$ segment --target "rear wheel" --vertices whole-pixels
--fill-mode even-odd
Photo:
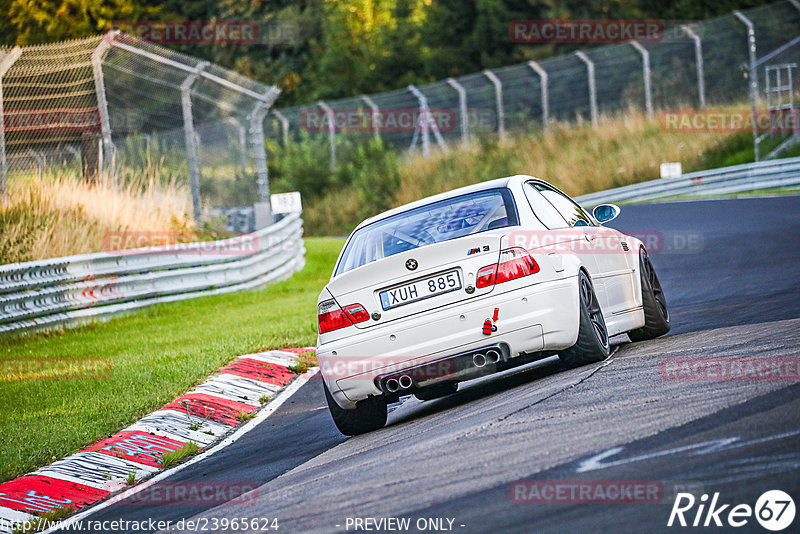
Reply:
[[[440,398],[455,393],[458,388],[458,382],[444,382],[446,383],[432,385],[421,389],[414,394],[419,400],[425,401]]]
[[[599,303],[588,275],[583,271],[579,271],[578,280],[580,307],[580,321],[577,341],[573,346],[559,353],[559,358],[564,365],[571,368],[600,361],[606,358],[610,352],[610,348],[606,326]]]
[[[640,248],[639,257],[643,307],[645,318],[645,326],[628,332],[629,337],[633,342],[652,339],[667,333],[670,329],[669,313],[664,293],[654,269],[645,250]]]
[[[387,418],[387,402],[383,396],[375,397],[370,397],[357,403],[355,409],[347,410],[340,407],[333,398],[323,380],[323,385],[328,406],[334,422],[339,431],[343,434],[353,436],[377,430],[385,425]]]

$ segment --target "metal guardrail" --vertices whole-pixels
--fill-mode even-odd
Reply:
[[[252,233],[220,241],[187,243],[81,255],[22,263],[0,265],[0,334],[14,331],[45,329],[77,324],[109,316],[152,304],[259,287],[271,282],[287,278],[305,265],[302,220],[299,214],[293,214],[270,226]]]
[[[678,196],[694,196],[715,195],[771,188],[800,186],[800,157],[796,157],[745,164],[689,173],[675,178],[663,178],[576,197],[576,201],[585,206],[590,207],[609,202],[629,203]]]

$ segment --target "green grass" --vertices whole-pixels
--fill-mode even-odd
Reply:
[[[191,441],[175,451],[166,452],[161,459],[161,466],[164,470],[178,464],[188,457],[192,456],[198,452],[199,448],[197,444]]]
[[[313,238],[306,240],[307,266],[288,280],[268,286],[262,290],[199,298],[181,302],[153,306],[131,315],[95,325],[53,333],[11,338],[0,338],[0,358],[11,360],[25,357],[48,358],[109,358],[112,365],[111,376],[105,379],[77,380],[36,380],[0,381],[0,482],[24,474],[113,434],[148,413],[173,400],[238,355],[260,350],[314,345],[316,341],[316,298],[329,277],[343,241],[338,239]]]

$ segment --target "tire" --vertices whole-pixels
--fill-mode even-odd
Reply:
[[[458,388],[458,382],[445,382],[445,383],[433,385],[428,387],[423,388],[414,394],[416,398],[422,401],[427,401],[443,397],[455,393]]]
[[[370,397],[357,403],[355,409],[347,410],[340,407],[333,398],[323,380],[323,385],[329,410],[337,429],[344,435],[352,436],[367,433],[381,428],[385,425],[387,418],[387,403],[384,396]]]
[[[594,291],[591,281],[586,273],[581,269],[578,276],[578,281],[580,309],[580,321],[577,341],[573,346],[558,353],[559,359],[568,369],[604,360],[610,354],[610,348],[607,330],[600,306]]]
[[[640,248],[639,257],[643,307],[645,318],[645,326],[628,332],[629,338],[634,342],[656,338],[667,333],[671,328],[666,300],[656,273],[645,250]]]

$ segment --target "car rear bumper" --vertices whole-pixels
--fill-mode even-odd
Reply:
[[[436,310],[360,331],[350,336],[321,345],[316,349],[322,376],[336,402],[345,409],[354,408],[355,403],[372,395],[382,395],[382,381],[388,376],[432,362],[448,361],[450,356],[466,354],[490,346],[502,347],[502,359],[511,359],[523,353],[562,349],[572,346],[577,338],[579,319],[577,276],[533,284],[502,292],[494,292],[482,298]],[[492,318],[496,307],[499,313],[495,331],[488,335],[483,334],[484,321]],[[451,379],[460,380],[471,378],[473,374],[463,373]]]

